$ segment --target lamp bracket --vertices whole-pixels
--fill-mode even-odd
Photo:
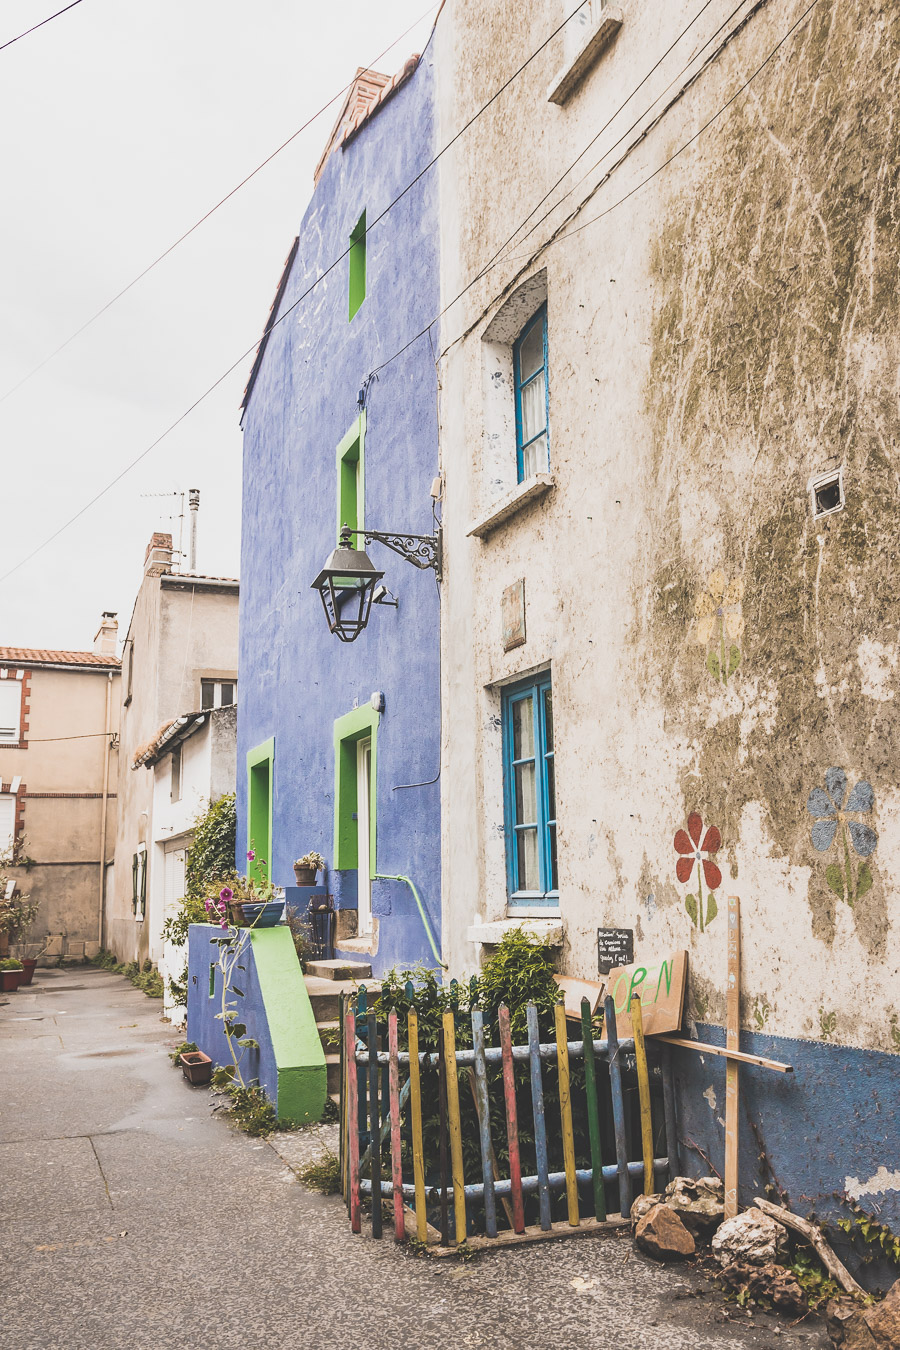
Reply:
[[[398,554],[417,568],[424,570],[433,569],[439,581],[442,573],[442,534],[440,524],[433,535],[424,536],[403,532],[385,532],[369,530],[350,531],[350,534],[364,538],[365,542],[374,541],[379,542]]]

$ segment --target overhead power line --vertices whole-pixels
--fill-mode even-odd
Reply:
[[[192,413],[205,399],[211,395],[256,348],[258,344],[254,342],[186,409],[158,436],[125,466],[85,504],[31,551],[0,576],[0,583],[5,581],[29,562],[73,524],[104,496]],[[573,16],[569,15],[540,45],[482,106],[429,161],[366,228],[365,237],[371,232],[437,161],[495,101],[565,26]],[[318,276],[310,285],[265,331],[270,332],[284,321],[339,264],[350,252],[347,246]]]
[[[0,52],[59,17],[63,14],[80,4],[83,0],[71,0],[71,3],[67,5],[62,9],[47,17],[23,32],[1,44],[0,45]]]
[[[167,247],[45,357],[0,396],[1,404],[31,379],[91,326],[161,263],[307,129],[354,85],[352,79],[314,113],[285,140]],[[432,2],[424,12],[370,62],[368,68],[372,68],[424,20],[435,6]]]
[[[69,519],[30,552],[0,576],[0,584],[23,567],[67,529],[108,492],[223,383],[228,377],[256,348],[255,342],[212,383],[180,416]],[[819,0],[812,1],[761,63],[732,96],[704,123],[702,127],[680,146],[660,165],[614,203],[576,229],[583,229],[605,217],[639,191],[699,138],[735,101],[768,65],[778,52],[819,4]],[[477,119],[562,28],[563,23],[545,41],[464,125],[375,219],[366,230],[367,234]],[[475,277],[423,328],[374,370],[381,370],[401,355],[429,331],[433,326],[481,277]],[[310,285],[268,328],[269,332],[282,323],[341,261],[350,252],[347,247],[332,263],[328,265]],[[539,248],[538,252],[574,232],[570,230],[566,235],[561,233]]]

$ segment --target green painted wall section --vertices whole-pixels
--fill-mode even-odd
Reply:
[[[357,810],[357,741],[371,737],[370,784],[370,875],[374,876],[376,871],[377,804],[377,730],[381,717],[371,706],[366,705],[349,712],[334,722],[335,772],[335,792],[334,869],[354,869],[358,867],[357,848],[357,823],[353,816]]]
[[[358,416],[337,447],[337,538],[344,524],[355,530],[363,529],[365,518],[365,445],[366,415],[363,410]],[[354,547],[364,548],[364,541],[354,539]]]
[[[301,1122],[318,1121],[321,1116],[327,1093],[327,1071],[325,1057],[312,1008],[289,928],[280,925],[273,928],[254,930],[250,935],[258,980],[277,1068],[277,1113],[279,1118]]]
[[[272,858],[272,832],[274,777],[274,737],[247,752],[248,809],[247,830],[248,847],[254,847],[258,857],[247,865],[247,874],[257,880],[262,881],[269,878]],[[266,867],[261,866],[262,861],[266,863]]]
[[[351,232],[349,246],[349,319],[352,320],[366,297],[366,215],[365,209]]]

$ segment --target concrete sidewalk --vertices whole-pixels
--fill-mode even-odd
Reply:
[[[116,975],[87,968],[38,972],[32,991],[20,990],[0,1010],[0,1345],[6,1350],[236,1350],[256,1347],[319,1350],[375,1350],[478,1346],[527,1350],[640,1350],[723,1350],[727,1347],[825,1347],[828,1339],[808,1323],[788,1331],[783,1322],[757,1314],[750,1323],[733,1305],[727,1321],[719,1297],[691,1293],[700,1282],[689,1269],[664,1269],[635,1255],[628,1239],[579,1239],[484,1255],[466,1264],[418,1260],[391,1242],[351,1236],[342,1202],[307,1192],[272,1146],[242,1136],[212,1112],[208,1091],[188,1086],[166,1057],[180,1037],[159,1017],[160,1006]],[[294,1137],[284,1154],[295,1158],[303,1142]]]

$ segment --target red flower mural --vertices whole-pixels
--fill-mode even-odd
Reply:
[[[685,905],[693,923],[702,931],[717,914],[717,905],[713,893],[722,883],[722,873],[713,858],[703,855],[715,855],[721,847],[721,835],[717,826],[710,826],[703,835],[703,820],[699,813],[693,812],[688,816],[687,831],[679,829],[674,838],[674,847],[679,855],[676,864],[676,875],[680,883],[689,882],[696,864],[698,872],[697,879],[699,896],[687,895]],[[708,888],[707,907],[704,916],[703,893],[703,881],[704,877]]]

